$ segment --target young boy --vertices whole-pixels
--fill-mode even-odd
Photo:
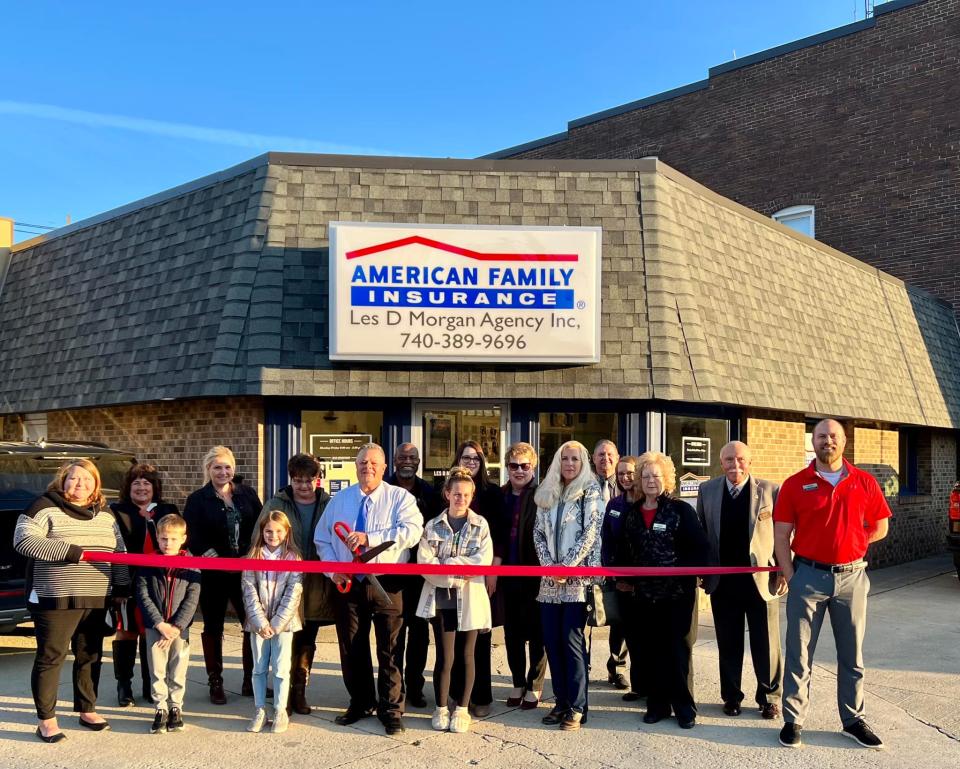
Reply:
[[[143,617],[149,654],[152,699],[157,710],[149,732],[156,734],[162,731],[175,732],[183,729],[182,710],[190,652],[189,629],[198,605],[200,592],[200,574],[196,570],[172,568],[141,568],[136,583],[137,600]],[[160,553],[167,556],[186,554],[183,550],[187,532],[186,522],[179,514],[163,516],[157,524],[157,534]]]

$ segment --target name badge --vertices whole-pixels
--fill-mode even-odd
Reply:
[[[805,491],[813,491],[818,489],[818,484],[814,482],[814,483],[807,484],[803,485],[802,490]]]
[[[607,512],[607,515],[612,518],[619,518],[620,516],[620,511],[611,509],[611,510]]]
[[[661,522],[653,523],[652,530],[656,532],[663,532],[667,530],[667,525]]]

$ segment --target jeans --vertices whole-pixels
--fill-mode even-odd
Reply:
[[[587,650],[584,630],[588,612],[584,602],[540,603],[544,640],[555,698],[555,708],[559,711],[574,711],[582,714],[585,722],[588,710],[587,669]]]
[[[255,708],[264,708],[266,703],[267,674],[272,665],[274,682],[274,707],[278,712],[286,707],[288,699],[293,641],[293,633],[289,631],[275,633],[270,639],[265,639],[255,633],[251,633],[254,661],[252,680]]]

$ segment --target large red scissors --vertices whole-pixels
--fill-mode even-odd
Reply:
[[[351,550],[354,562],[366,563],[394,545],[395,541],[390,540],[382,543],[361,553],[359,545]],[[366,576],[370,584],[378,593],[380,598],[386,603],[392,603],[391,597],[384,589],[376,576],[371,574]],[[345,522],[335,522],[333,531],[349,550],[347,539],[351,531]],[[337,584],[337,588],[342,594],[350,591],[352,584],[352,577],[348,576],[346,582]]]

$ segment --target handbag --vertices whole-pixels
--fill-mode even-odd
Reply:
[[[609,586],[605,584],[594,584],[588,597],[587,608],[588,613],[587,624],[592,627],[599,627],[620,623],[620,608],[618,592],[613,585]]]

